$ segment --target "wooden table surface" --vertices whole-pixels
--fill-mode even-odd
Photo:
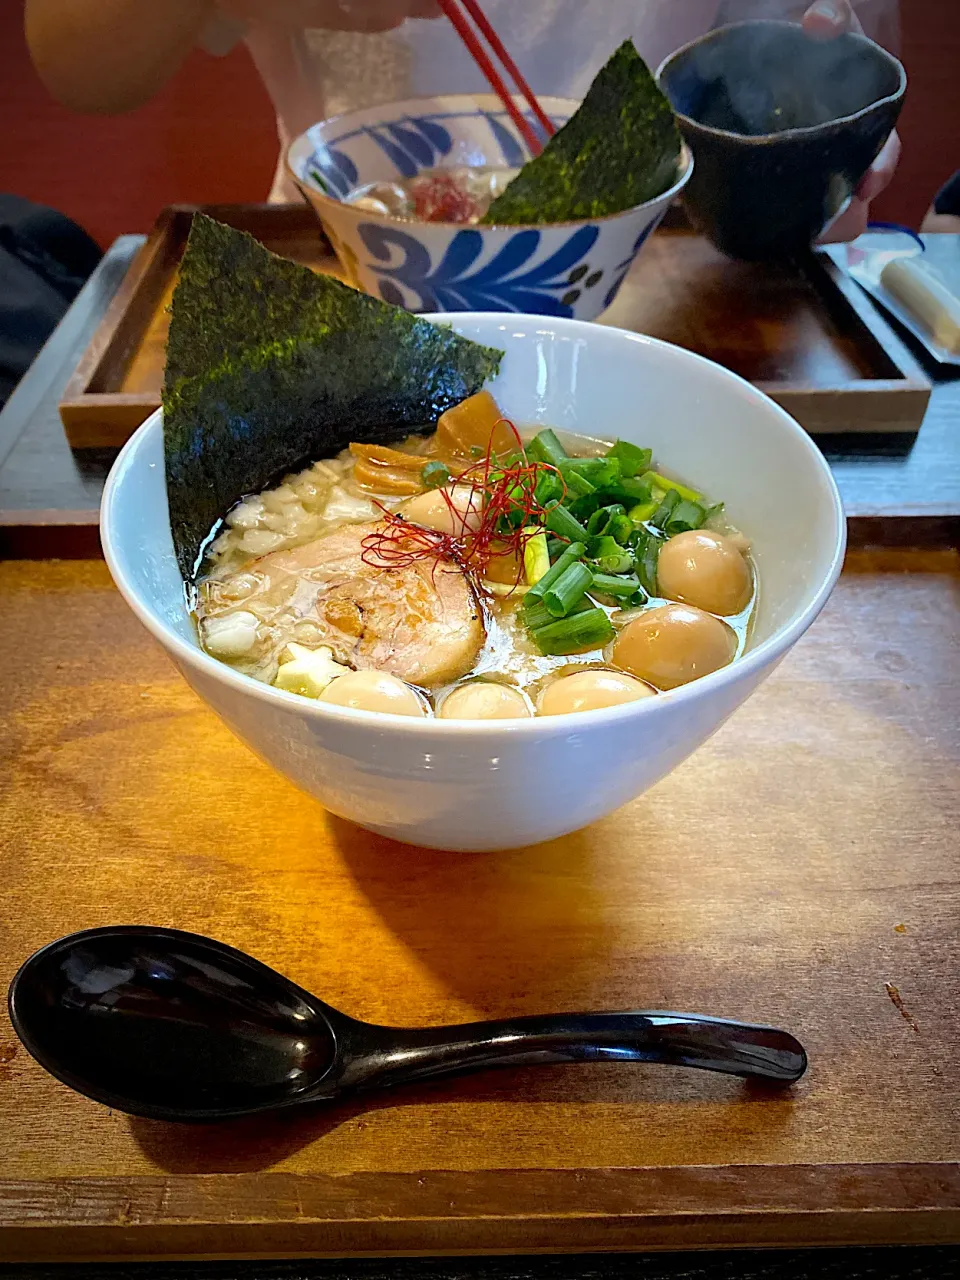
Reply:
[[[779,1023],[805,1042],[812,1066],[799,1087],[777,1094],[701,1073],[640,1066],[582,1066],[493,1073],[416,1088],[371,1102],[206,1129],[129,1120],[74,1095],[40,1070],[0,1021],[0,1257],[6,1260],[419,1252],[505,1252],[859,1243],[960,1243],[960,1016],[957,968],[960,773],[960,557],[956,551],[854,551],[826,612],[769,681],[708,745],[645,796],[583,833],[542,846],[492,855],[455,855],[404,848],[335,819],[252,756],[195,697],[116,594],[100,561],[0,563],[0,648],[11,658],[0,688],[0,741],[6,779],[0,801],[3,884],[0,983],[37,947],[62,933],[103,923],[148,922],[211,933],[254,954],[352,1015],[416,1024],[567,1008],[679,1007]]]

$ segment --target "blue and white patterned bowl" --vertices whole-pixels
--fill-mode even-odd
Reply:
[[[438,166],[520,166],[528,156],[511,120],[495,95],[457,95],[417,98],[344,114],[314,125],[290,145],[286,160],[292,176],[318,215],[352,285],[411,311],[505,311],[592,320],[613,301],[630,264],[692,172],[692,158],[685,148],[678,181],[660,197],[616,215],[589,220],[531,226],[476,226],[401,220],[343,203],[343,197],[356,186],[375,181],[397,181]],[[579,105],[574,99],[543,97],[543,108],[558,125],[565,123]]]

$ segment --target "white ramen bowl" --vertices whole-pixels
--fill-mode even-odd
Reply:
[[[453,850],[490,850],[539,842],[577,830],[633,799],[676,767],[725,722],[815,620],[839,575],[845,543],[845,522],[835,482],[819,450],[791,417],[750,384],[704,358],[645,336],[577,321],[471,313],[454,318],[457,333],[506,350],[500,373],[489,386],[511,419],[651,446],[662,467],[726,502],[729,519],[751,539],[761,587],[751,649],[736,663],[667,694],[604,710],[517,721],[468,722],[383,715],[320,703],[264,685],[233,670],[200,650],[173,552],[165,487],[161,413],[154,413],[136,432],[115,462],[102,499],[101,535],[107,563],[121,593],[197,693],[247,745],[335,814],[399,841]]]
[[[475,226],[396,219],[343,202],[353,188],[374,181],[403,181],[425,169],[465,165],[519,168],[527,154],[513,122],[495,95],[452,95],[415,99],[353,111],[315,124],[291,143],[287,153],[288,170],[316,212],[350,282],[370,294],[413,311],[508,311],[591,320],[611,303],[635,257],[693,171],[691,153],[684,147],[677,181],[662,196],[608,217],[533,226]],[[563,125],[580,105],[575,99],[548,97],[540,100],[555,124]]]

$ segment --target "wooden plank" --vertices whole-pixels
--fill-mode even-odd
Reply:
[[[400,847],[331,817],[252,756],[193,695],[117,595],[101,562],[0,563],[0,647],[30,656],[0,688],[0,750],[8,766],[0,803],[0,856],[5,887],[0,969],[5,976],[46,940],[84,926],[137,921],[195,929],[246,949],[355,1016],[412,1024],[580,1007],[675,1006],[775,1022],[796,1032],[810,1052],[811,1070],[796,1089],[775,1094],[702,1073],[622,1065],[530,1069],[452,1080],[314,1111],[209,1128],[164,1126],[108,1112],[60,1087],[23,1052],[0,1015],[0,1257],[46,1259],[732,1247],[748,1244],[960,1243],[960,1021],[955,977],[960,874],[960,552],[853,551],[827,611],[766,683],[706,746],[647,795],[583,833],[536,848],[469,857]]]
[[[67,1180],[38,1184],[0,1184],[0,1205],[19,1225],[0,1231],[9,1261],[62,1261],[203,1256],[348,1256],[489,1251],[494,1240],[498,1251],[653,1249],[854,1244],[893,1239],[902,1244],[945,1244],[960,1241],[960,1164],[771,1168],[763,1178],[756,1168],[697,1169],[496,1170],[478,1174],[441,1170],[410,1174],[362,1174],[316,1177],[277,1173],[208,1176],[202,1183],[192,1178]]]

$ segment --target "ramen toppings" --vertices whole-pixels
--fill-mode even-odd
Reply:
[[[734,659],[745,646],[756,591],[745,539],[723,523],[722,506],[655,467],[650,451],[620,439],[611,444],[552,431],[522,432],[503,417],[490,391],[483,390],[444,412],[433,435],[412,435],[392,446],[358,443],[234,507],[214,542],[200,582],[196,609],[202,642],[212,654],[278,689],[349,708],[453,719],[513,719],[596,710],[655,696],[716,670]]]

